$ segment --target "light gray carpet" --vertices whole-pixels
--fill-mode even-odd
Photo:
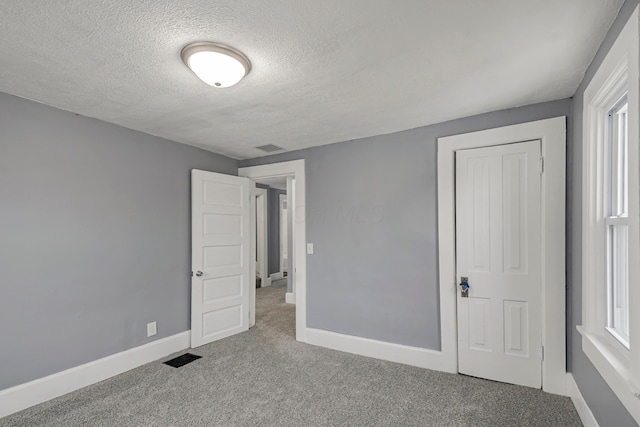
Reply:
[[[523,387],[503,384],[459,375],[447,374],[334,351],[296,342],[294,338],[294,306],[285,304],[286,279],[257,290],[256,326],[249,331],[190,351],[204,357],[178,369],[160,363],[178,355],[174,355],[18,413],[0,420],[2,426],[327,426],[579,426],[580,421],[570,399]]]

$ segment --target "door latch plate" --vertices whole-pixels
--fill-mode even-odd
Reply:
[[[461,277],[461,283],[458,285],[461,286],[461,297],[464,298],[468,298],[468,292],[470,287],[468,283],[468,277]]]

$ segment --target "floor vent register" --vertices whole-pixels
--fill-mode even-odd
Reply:
[[[182,355],[168,361],[164,362],[164,364],[171,366],[175,368],[178,368],[190,363],[202,357],[200,356],[189,353],[186,353]]]

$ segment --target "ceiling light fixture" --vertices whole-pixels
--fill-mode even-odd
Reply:
[[[184,47],[181,53],[181,56],[184,62],[194,73],[198,77],[204,82],[209,85],[218,88],[223,88],[232,86],[239,82],[250,71],[251,63],[245,55],[233,48],[212,42],[195,42]]]

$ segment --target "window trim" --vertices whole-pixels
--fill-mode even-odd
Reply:
[[[629,329],[630,350],[626,350],[607,330],[608,306],[606,240],[604,201],[607,193],[605,176],[607,172],[605,145],[608,128],[608,114],[623,92],[627,92],[629,125],[628,130],[628,175],[629,189],[628,194],[629,260],[640,259],[640,197],[639,152],[638,145],[640,138],[639,111],[639,54],[638,9],[637,7],[584,92],[583,123],[583,168],[582,281],[583,296],[582,307],[582,324],[577,327],[582,336],[582,347],[584,352],[635,420],[640,422],[640,313],[630,310]],[[640,306],[640,288],[629,286],[629,307]],[[640,277],[640,263],[629,262],[629,278]]]

